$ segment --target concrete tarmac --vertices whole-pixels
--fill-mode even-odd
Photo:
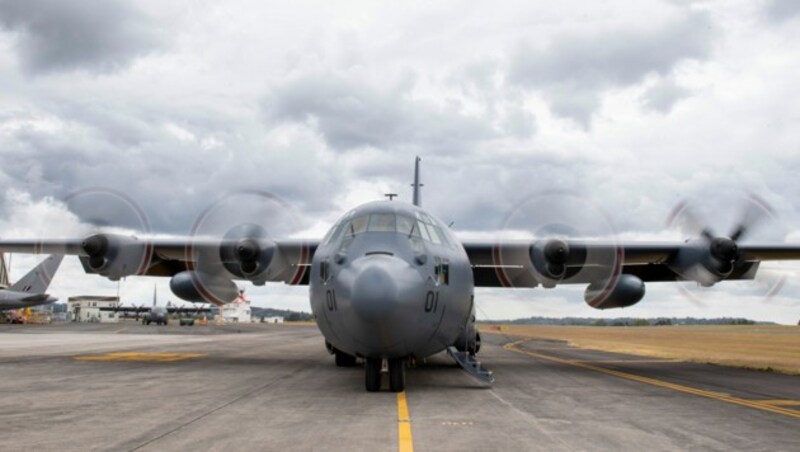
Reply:
[[[337,368],[324,348],[322,336],[314,326],[269,325],[161,327],[124,322],[116,325],[0,325],[0,450],[366,450],[498,450],[800,450],[800,377],[575,349],[561,342],[486,335],[480,358],[495,374],[497,382],[488,388],[457,369],[445,354],[433,356],[408,371],[406,392],[401,396],[389,392],[367,393],[364,389],[363,367]],[[407,403],[408,420],[398,407]],[[411,443],[403,443],[404,432],[410,433]]]

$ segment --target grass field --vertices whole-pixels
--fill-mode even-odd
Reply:
[[[648,327],[602,327],[505,325],[485,324],[480,326],[481,332],[527,337],[532,337],[567,341],[576,347],[644,356],[674,359],[779,372],[800,375],[800,326],[670,326]]]

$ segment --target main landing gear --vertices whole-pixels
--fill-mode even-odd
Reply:
[[[376,392],[380,390],[381,384],[381,375],[382,359],[367,358],[365,364],[365,387],[368,392]]]
[[[335,363],[337,367],[352,367],[356,365],[356,357],[340,351],[338,350],[334,350],[335,358]]]
[[[368,392],[376,392],[380,390],[382,377],[382,367],[383,359],[367,358],[365,365],[365,386]],[[405,388],[405,360],[401,358],[396,358],[388,360],[389,387],[391,392],[402,392]]]
[[[391,392],[402,392],[405,387],[405,360],[401,358],[388,360],[389,380]]]
[[[387,372],[389,377],[389,388],[391,392],[402,392],[405,388],[405,382],[406,358],[395,358],[386,360],[378,358],[366,358],[364,367],[365,375],[365,386],[367,391],[372,392],[377,392],[381,390],[383,372]],[[357,364],[357,360],[356,356],[351,355],[337,349],[326,340],[325,345],[329,353],[334,355],[335,359],[335,363],[337,367],[352,367]],[[384,362],[387,364],[384,368]]]

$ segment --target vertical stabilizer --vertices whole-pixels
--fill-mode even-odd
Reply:
[[[14,291],[36,294],[40,294],[45,293],[63,258],[63,255],[51,255],[15,283],[10,289]]]
[[[8,287],[9,283],[8,278],[8,272],[5,260],[5,257],[3,253],[0,253],[0,286]]]
[[[414,183],[412,184],[413,190],[413,205],[421,207],[421,187],[424,185],[420,183],[420,166],[421,158],[417,155],[415,162]]]

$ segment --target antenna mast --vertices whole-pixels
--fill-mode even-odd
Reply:
[[[0,285],[9,286],[8,272],[5,260],[5,256],[0,252]]]
[[[420,183],[420,165],[421,159],[418,155],[415,160],[414,184],[412,184],[413,190],[413,205],[421,207],[421,187],[425,185]]]

